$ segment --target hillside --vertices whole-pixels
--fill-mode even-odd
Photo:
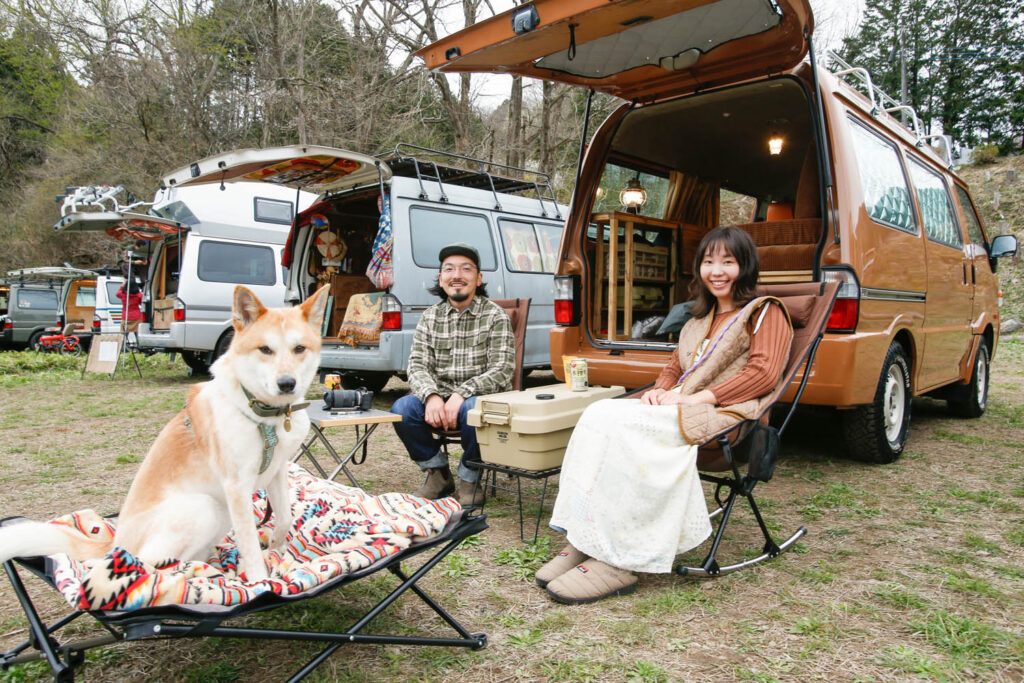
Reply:
[[[1024,172],[1024,156],[1000,157],[996,163],[962,168],[959,172],[969,186],[986,230],[990,237],[1000,234],[1015,234],[1024,247]],[[1001,261],[998,273],[1005,301],[1001,313],[1003,320],[1014,319],[1024,321],[1024,273],[1019,256]],[[1016,180],[1007,182],[1007,171],[1013,168],[1016,172]]]

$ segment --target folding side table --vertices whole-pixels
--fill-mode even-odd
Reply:
[[[323,479],[332,480],[342,471],[355,487],[362,488],[347,466],[349,462],[360,465],[366,458],[369,438],[379,424],[398,422],[402,419],[400,415],[380,410],[335,412],[324,409],[322,403],[316,402],[306,409],[311,422],[311,433],[308,439],[301,444],[299,453],[293,458],[293,463],[305,454]],[[356,440],[350,450],[344,455],[338,453],[324,434],[326,428],[352,426],[355,431]],[[333,469],[328,473],[311,452],[310,447],[319,440],[336,463]],[[357,460],[356,457],[361,448],[362,457]]]

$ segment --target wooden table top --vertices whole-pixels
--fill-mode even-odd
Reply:
[[[363,425],[378,423],[385,423],[398,422],[402,420],[402,416],[387,411],[379,410],[344,412],[332,412],[324,409],[322,401],[316,400],[306,409],[311,421],[319,427],[329,427]]]

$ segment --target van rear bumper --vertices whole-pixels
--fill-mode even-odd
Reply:
[[[144,323],[140,325],[138,332],[139,344],[143,348],[153,348],[166,351],[175,351],[183,348],[183,339],[179,339],[169,331],[162,330],[156,331],[151,330],[148,324]]]
[[[320,367],[323,369],[338,370],[355,370],[398,373],[405,372],[408,360],[408,349],[411,345],[412,332],[389,333],[382,334],[378,347],[351,347],[345,344],[326,342],[322,345]],[[405,337],[409,337],[409,344],[405,344]]]
[[[819,346],[810,378],[801,400],[801,404],[846,407],[869,404],[873,402],[879,379],[882,362],[892,340],[888,333],[876,334],[826,334]],[[796,376],[781,400],[786,401],[791,399],[802,378],[802,370]]]

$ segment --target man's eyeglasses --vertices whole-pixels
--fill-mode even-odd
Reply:
[[[463,264],[460,266],[449,265],[441,266],[440,273],[447,275],[451,275],[457,272],[466,275],[472,275],[476,270],[476,266],[469,264]]]

